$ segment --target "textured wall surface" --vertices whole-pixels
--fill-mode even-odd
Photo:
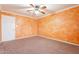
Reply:
[[[42,36],[50,37],[51,38],[55,38],[59,40],[70,42],[74,43],[79,44],[79,7],[76,7],[68,10],[66,10],[62,12],[60,12],[56,14],[52,15],[42,18],[41,19],[40,21],[39,19],[39,28],[40,26],[39,30],[39,34]]]
[[[16,38],[24,37],[28,37],[37,35],[37,23],[34,19],[26,17],[22,17],[18,16],[16,18]]]
[[[78,44],[79,44],[79,5],[78,7],[72,8],[61,12],[46,16],[47,17],[43,17],[39,19],[35,20],[36,18],[35,19],[27,17],[14,15],[13,14],[3,13],[1,14],[5,14],[11,16],[15,16],[16,18],[16,24],[15,28],[16,26],[15,32],[16,30],[16,38],[24,38],[32,36],[38,36],[38,35],[50,38],[53,40],[54,37],[56,41],[57,40],[73,43]]]
[[[16,27],[15,25],[16,30],[15,28],[16,35],[16,39],[24,38],[33,36],[37,35],[37,24],[36,20],[33,19],[29,17],[19,16],[14,14],[3,12],[1,12],[1,15],[6,16],[12,16],[16,17],[15,22]],[[0,22],[0,24],[1,24],[1,23]]]

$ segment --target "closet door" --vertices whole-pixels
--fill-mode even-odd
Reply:
[[[15,40],[15,17],[11,16],[6,16],[2,15],[2,41],[4,41]]]

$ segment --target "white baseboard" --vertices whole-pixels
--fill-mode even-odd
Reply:
[[[63,40],[59,40],[59,39],[46,36],[41,35],[37,35],[41,37],[42,37],[53,40],[66,43],[69,44],[77,46],[79,46],[79,44],[74,43]]]

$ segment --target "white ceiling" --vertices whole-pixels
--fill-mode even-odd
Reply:
[[[1,9],[0,7],[0,9],[3,11],[7,11],[8,13],[8,11],[14,13],[21,15],[35,17],[40,17],[45,16],[51,13],[52,12],[53,13],[57,11],[65,9],[66,6],[68,8],[76,5],[78,4],[44,4],[47,8],[48,11],[46,13],[48,14],[43,14],[39,13],[38,16],[34,15],[33,15],[30,13],[26,12],[26,9],[31,5],[23,4],[0,4]]]

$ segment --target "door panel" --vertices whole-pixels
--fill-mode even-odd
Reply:
[[[11,16],[2,16],[2,41],[7,41],[16,39],[15,38],[15,17]]]

